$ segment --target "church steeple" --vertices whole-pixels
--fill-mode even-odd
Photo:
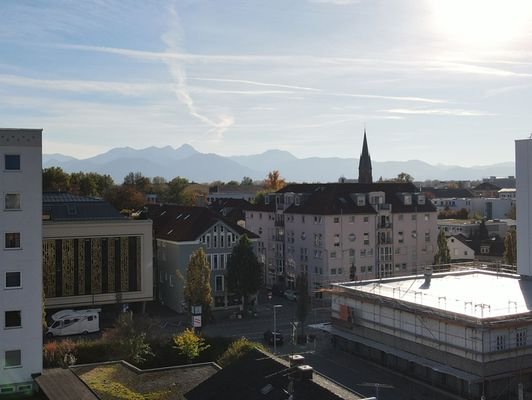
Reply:
[[[366,129],[364,129],[364,135],[362,152],[360,157],[359,164],[359,172],[358,183],[373,183],[372,176],[372,170],[371,159],[369,153],[367,142],[366,133]]]

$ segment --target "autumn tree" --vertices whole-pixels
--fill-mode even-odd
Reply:
[[[506,263],[513,266],[516,265],[517,259],[517,250],[516,229],[509,229],[506,234],[504,241],[504,258]]]
[[[145,199],[143,194],[132,186],[122,185],[123,186],[118,186],[108,191],[104,197],[108,201],[118,210],[136,210],[142,207],[145,203]]]
[[[210,315],[211,294],[210,275],[210,268],[204,251],[201,247],[193,253],[188,264],[185,280],[184,291],[184,295],[185,299],[189,305],[202,305],[202,315],[209,317]]]
[[[195,333],[193,329],[186,328],[182,333],[173,336],[174,347],[180,355],[184,356],[187,360],[189,362],[198,357],[202,352],[211,346],[205,343],[205,339],[199,336]]]
[[[69,174],[64,172],[62,168],[58,167],[50,167],[43,170],[42,179],[42,188],[43,192],[70,192],[70,178]]]
[[[440,230],[438,235],[437,242],[438,250],[435,255],[433,264],[437,265],[448,264],[451,262],[451,257],[449,247],[448,249],[447,239],[443,230]]]
[[[245,234],[240,239],[238,244],[234,247],[230,258],[227,263],[227,281],[229,290],[244,298],[244,314],[247,315],[249,300],[249,296],[256,294],[260,286],[261,278],[261,266],[253,250],[252,244]]]
[[[298,295],[297,300],[296,311],[296,315],[301,327],[301,334],[304,335],[304,325],[307,317],[310,310],[310,299],[308,285],[308,277],[307,273],[303,272],[296,277],[296,290]]]
[[[279,190],[285,186],[286,186],[286,183],[284,179],[280,176],[280,172],[278,170],[274,170],[270,172],[269,172],[267,177],[264,183],[264,188],[270,191],[275,191]]]

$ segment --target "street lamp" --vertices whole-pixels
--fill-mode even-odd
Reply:
[[[279,304],[277,304],[273,306],[273,334],[274,350],[274,354],[276,354],[276,350],[277,336],[277,331],[276,316],[276,312],[277,308],[281,308],[283,306]]]

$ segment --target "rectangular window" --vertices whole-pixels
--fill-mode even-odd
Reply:
[[[372,272],[373,268],[372,264],[371,266],[370,264],[368,267],[367,265],[367,270],[368,272]]]
[[[417,215],[416,214],[412,214],[411,216],[411,220],[416,220],[417,219]]]
[[[5,288],[20,288],[22,287],[21,282],[21,273],[19,272],[6,272],[5,275]]]
[[[336,258],[336,252],[330,252],[330,258]]]
[[[16,193],[9,193],[5,195],[5,201],[4,208],[7,210],[20,210],[21,206],[20,199],[20,194]]]
[[[516,332],[516,347],[525,347],[527,343],[527,332],[526,328],[524,329],[518,329]]]
[[[210,235],[206,235],[206,247],[209,249],[211,246],[210,239]]]
[[[338,275],[341,275],[343,273],[342,268],[338,268]]]
[[[213,235],[213,248],[217,248],[217,240],[218,236],[217,235]]]
[[[339,223],[339,217],[334,217],[333,220],[334,223]]]
[[[5,328],[16,328],[21,327],[21,311],[6,311],[5,314]]]
[[[403,216],[404,218],[403,214],[399,214],[398,219],[399,221],[403,221]]]
[[[224,236],[222,233],[220,236],[220,248],[223,248],[224,246]]]
[[[369,217],[367,216],[366,215],[363,219],[363,220],[365,223],[369,222]]]
[[[219,292],[224,291],[224,279],[223,275],[217,275],[215,279],[215,291]]]
[[[425,232],[425,240],[426,242],[430,242],[430,232]]]
[[[339,234],[335,234],[334,237],[334,246],[339,247],[340,245],[340,236]]]
[[[424,214],[424,219],[425,221],[429,221],[430,217],[429,214]]]
[[[349,223],[355,223],[355,216],[350,216],[349,219]]]
[[[21,360],[21,350],[7,350],[9,351],[5,351],[5,360],[4,364],[6,369],[7,368],[18,367],[22,365]]]
[[[20,248],[20,233],[18,232],[8,232],[10,233],[5,233],[5,248],[7,249],[11,249]]]
[[[16,171],[20,170],[20,155],[6,154],[4,159],[5,161],[5,170],[10,171]]]
[[[219,255],[215,254],[211,256],[213,257],[213,269],[218,269],[218,256]]]
[[[369,245],[369,233],[364,233],[364,245]]]
[[[336,275],[336,268],[331,268],[331,270],[330,271],[331,275]]]
[[[496,338],[496,350],[500,351],[505,349],[506,347],[506,337],[503,335],[498,335]]]

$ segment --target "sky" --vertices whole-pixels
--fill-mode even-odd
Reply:
[[[1,127],[44,128],[43,151],[87,158],[116,147],[180,146],[187,142],[199,151],[225,155],[258,154],[270,149],[288,150],[298,157],[359,157],[365,128],[372,160],[382,161],[419,159],[431,163],[469,166],[514,161],[514,140],[528,137],[532,131],[532,2],[528,0],[159,0],[1,0],[0,5],[0,122]]]

